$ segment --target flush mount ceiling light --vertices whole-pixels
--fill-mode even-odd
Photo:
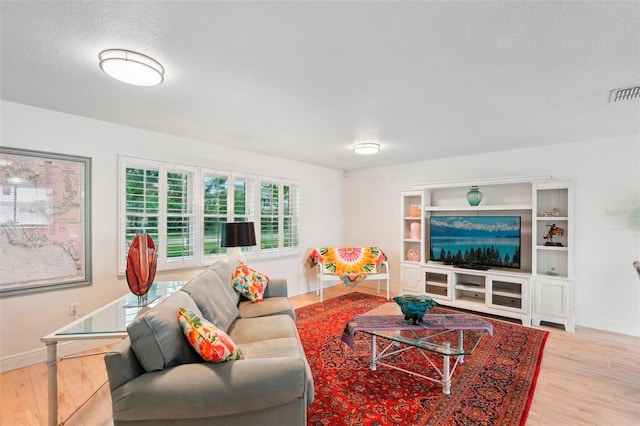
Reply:
[[[358,143],[353,145],[353,151],[358,154],[367,155],[378,153],[380,150],[380,144],[372,142],[368,142],[364,143]]]
[[[164,67],[152,58],[136,52],[122,49],[108,49],[99,53],[100,64],[100,68],[111,77],[126,83],[139,86],[153,86],[162,83],[164,79]]]

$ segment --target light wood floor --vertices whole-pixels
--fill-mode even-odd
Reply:
[[[618,426],[640,424],[640,338],[626,336],[578,327],[575,333],[568,333],[556,328],[543,327],[551,332],[547,341],[535,394],[526,425],[605,425]],[[111,404],[102,355],[63,360],[59,364],[59,423],[71,426],[107,426],[113,424],[111,417]],[[26,426],[45,425],[47,420],[47,385],[46,366],[36,365],[0,374],[0,426]],[[298,308],[319,301],[314,292],[290,298],[294,306]],[[335,297],[348,292],[341,285],[325,289],[325,298]],[[375,289],[360,287],[359,291],[375,294]],[[106,347],[91,352],[97,353],[107,349]]]

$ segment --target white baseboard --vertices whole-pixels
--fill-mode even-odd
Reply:
[[[41,363],[46,362],[47,352],[44,342],[42,348],[11,355],[4,357],[0,359],[0,373]],[[63,342],[58,343],[57,348],[57,354],[58,358],[80,353],[89,350],[119,342],[119,339],[99,339],[97,340],[90,340]]]

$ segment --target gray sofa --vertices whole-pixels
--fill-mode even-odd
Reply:
[[[306,425],[306,407],[314,398],[313,378],[295,324],[295,313],[287,297],[286,281],[279,279],[270,280],[262,303],[254,303],[241,297],[231,286],[232,270],[226,262],[219,261],[190,281],[179,291],[171,295],[153,308],[139,315],[128,327],[129,336],[106,354],[105,360],[111,393],[114,425],[128,425],[302,425]],[[246,359],[219,363],[204,362],[190,345],[182,333],[177,317],[178,307],[186,307],[212,322],[227,333],[243,352]]]

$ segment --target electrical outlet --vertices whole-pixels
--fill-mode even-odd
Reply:
[[[72,317],[76,316],[79,303],[76,302],[69,305],[69,316],[73,316]]]

